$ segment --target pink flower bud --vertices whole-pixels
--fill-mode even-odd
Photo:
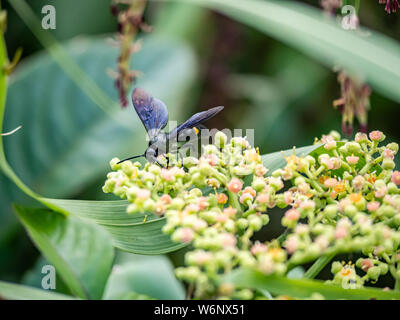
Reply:
[[[240,203],[244,204],[245,202],[250,201],[252,202],[253,200],[253,196],[251,194],[247,193],[244,193],[240,196],[239,201],[240,199]]]
[[[160,198],[161,201],[165,204],[170,204],[172,199],[171,198],[168,194],[163,194]]]
[[[387,193],[387,187],[385,186],[383,186],[374,191],[374,194],[376,198],[383,198]]]
[[[250,187],[246,187],[243,192],[244,193],[248,193],[253,197],[257,196],[256,195],[256,191],[252,188]]]
[[[397,185],[400,185],[400,172],[398,171],[394,171],[392,174],[391,181]]]
[[[227,185],[228,190],[234,193],[238,193],[242,188],[243,186],[243,182],[237,178],[233,178]]]
[[[336,141],[332,138],[328,138],[326,143],[325,142],[324,148],[327,150],[331,150],[335,148],[336,148]]]
[[[192,229],[185,227],[187,228],[182,228],[177,230],[176,232],[177,234],[177,238],[182,242],[187,243],[192,241],[194,237],[194,233]]]
[[[161,216],[165,211],[166,210],[163,202],[162,201],[158,201],[155,205],[154,208],[154,212],[156,215]]]
[[[298,238],[295,236],[289,236],[287,240],[285,242],[285,247],[288,253],[291,254],[297,250],[299,243]]]
[[[369,133],[369,138],[373,141],[378,141],[378,142],[382,140],[383,136],[383,133],[380,131],[373,131]]]
[[[360,132],[356,134],[355,137],[355,141],[360,143],[361,142],[366,142],[368,140],[368,136],[364,133],[360,133]]]
[[[193,258],[196,264],[198,265],[202,265],[208,262],[212,259],[212,254],[209,252],[205,252],[207,251],[200,250],[195,253]]]
[[[236,208],[228,207],[229,208],[225,208],[223,211],[223,213],[229,217],[234,217],[236,214],[237,210]]]
[[[335,170],[340,169],[341,165],[341,159],[337,157],[331,157],[330,160],[332,162],[333,166],[333,168],[331,169]]]
[[[365,179],[360,175],[359,175],[354,178],[352,184],[353,182],[353,187],[357,190],[361,190],[363,187],[365,183]]]
[[[337,179],[333,178],[329,178],[324,181],[324,185],[329,188],[331,188],[335,187],[337,183]]]
[[[236,239],[234,235],[227,233],[220,235],[221,243],[224,248],[232,247],[236,246]]]
[[[293,201],[293,193],[290,191],[286,191],[284,194],[284,202],[288,205],[292,203]]]
[[[257,196],[256,201],[259,203],[268,203],[269,201],[269,195],[267,194],[261,194]]]
[[[370,268],[374,266],[373,262],[370,259],[366,258],[368,259],[363,259],[361,263],[361,269],[365,272],[367,272]]]
[[[368,211],[373,212],[379,209],[380,205],[380,203],[375,201],[371,202],[370,201],[367,205],[367,207]]]
[[[144,201],[145,200],[146,200],[150,197],[151,193],[149,190],[145,189],[139,189],[137,193],[137,198]]]
[[[299,214],[298,210],[294,209],[291,209],[287,211],[286,210],[285,217],[286,218],[289,220],[293,221],[297,221],[300,217],[300,212]]]
[[[212,166],[214,166],[218,165],[219,161],[219,159],[217,155],[213,154],[209,154],[207,157],[208,163]]]
[[[267,251],[267,246],[265,244],[258,242],[257,242],[252,246],[251,250],[250,250],[253,255],[257,255],[259,253],[263,253]]]
[[[346,228],[344,227],[337,227],[335,231],[335,238],[337,239],[341,239],[346,237],[348,232]]]
[[[303,182],[298,185],[298,189],[301,194],[305,194],[309,192],[310,190],[310,185],[308,183],[304,182]]]
[[[314,210],[315,208],[315,202],[312,200],[306,200],[300,203],[300,208],[306,210],[311,210],[309,209]]]
[[[185,212],[189,214],[198,212],[200,211],[200,207],[196,204],[188,204],[185,209]]]
[[[169,181],[167,182],[173,181],[174,177],[173,172],[171,170],[165,169],[163,168],[161,171],[161,176],[164,180]]]
[[[200,210],[204,210],[205,209],[209,206],[208,199],[205,197],[200,197],[198,200],[197,206],[198,205]]]
[[[347,155],[346,160],[349,164],[354,165],[358,163],[359,159],[359,157],[352,155],[353,156],[348,156]]]
[[[267,169],[261,164],[257,164],[259,165],[256,165],[255,170],[255,174],[258,176],[263,176],[267,173]]]
[[[383,152],[383,156],[384,158],[388,158],[392,160],[394,159],[394,155],[395,155],[393,150],[389,149],[385,149]]]

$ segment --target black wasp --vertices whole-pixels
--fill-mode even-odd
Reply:
[[[188,131],[199,133],[197,127],[220,112],[224,107],[220,106],[201,112],[195,114],[186,121],[168,133],[161,131],[166,125],[168,121],[168,111],[165,104],[161,100],[154,98],[144,90],[140,88],[135,88],[132,93],[132,99],[133,105],[147,132],[149,136],[149,145],[144,154],[131,157],[120,161],[119,163],[129,160],[141,157],[145,157],[149,162],[156,163],[163,167],[163,165],[156,159],[160,155],[165,155],[169,152],[179,152],[177,146],[177,141],[186,141],[181,139],[181,136],[189,137]]]

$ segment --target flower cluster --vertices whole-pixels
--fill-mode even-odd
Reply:
[[[275,273],[284,274],[286,270],[286,252],[276,243],[266,244],[252,241],[251,237],[270,221],[266,213],[267,207],[273,207],[275,194],[284,187],[280,178],[266,178],[267,169],[263,165],[258,150],[251,147],[245,138],[235,137],[228,142],[225,134],[219,131],[215,136],[215,144],[204,146],[201,158],[185,157],[182,163],[169,154],[169,164],[173,166],[165,169],[148,162],[142,170],[139,162],[132,164],[129,160],[117,165],[118,159],[112,159],[111,166],[114,172],[109,173],[108,178],[103,188],[104,192],[113,193],[123,198],[127,198],[131,203],[128,208],[128,213],[143,212],[152,212],[158,215],[164,215],[167,221],[162,231],[169,233],[174,241],[192,244],[193,250],[186,254],[186,267],[176,269],[176,275],[194,286],[194,297],[224,297],[249,299],[254,296],[254,292],[246,289],[238,290],[228,285],[217,286],[214,280],[219,273],[227,272],[239,266],[250,266],[258,269],[267,274]],[[159,157],[161,163],[165,158]]]
[[[391,268],[392,274],[396,279],[400,277],[399,265],[400,227],[400,171],[394,171],[394,157],[398,150],[398,144],[392,143],[382,146],[378,145],[386,138],[381,131],[374,131],[369,134],[357,133],[354,141],[340,142],[338,133],[323,137],[324,152],[316,158],[309,156],[302,158],[293,157],[286,167],[273,173],[273,176],[279,176],[286,180],[291,180],[294,186],[284,193],[285,204],[289,205],[290,209],[286,211],[282,223],[292,231],[287,237],[284,244],[290,256],[288,263],[300,264],[313,260],[322,255],[355,252],[362,252],[367,258],[356,263],[365,271],[372,268],[363,280],[369,279],[376,280],[377,275],[386,273],[376,271],[382,269],[383,264],[375,265],[380,259]],[[365,261],[372,262],[368,268]]]
[[[353,131],[353,122],[355,116],[357,118],[360,125],[360,131],[365,133],[367,130],[367,113],[370,107],[370,97],[371,91],[368,85],[357,80],[349,76],[341,70],[338,74],[338,81],[341,87],[341,97],[333,102],[334,108],[339,107],[339,109],[342,114],[342,132],[347,135],[352,135]]]
[[[135,37],[139,30],[150,31],[151,29],[143,20],[143,14],[146,4],[146,0],[112,0],[111,10],[112,14],[118,18],[118,45],[121,51],[118,60],[117,72],[110,72],[115,79],[115,85],[118,91],[122,107],[127,107],[128,102],[126,98],[127,91],[138,75],[138,71],[134,71],[130,70],[130,60],[131,54],[137,52],[140,48],[140,43],[134,41]]]
[[[343,3],[342,4],[342,0],[320,0],[320,4],[323,10],[323,11],[332,16],[335,16],[338,9],[342,7]]]
[[[267,176],[268,169],[264,165],[257,149],[250,146],[245,138],[232,138],[229,142],[222,132],[215,134],[215,144],[203,146],[203,155],[199,158],[187,157],[180,161],[168,154],[170,167],[164,168],[148,163],[142,168],[140,163],[127,161],[120,164],[116,158],[111,161],[112,172],[108,174],[103,190],[129,200],[128,213],[149,212],[167,217],[163,229],[174,241],[191,244],[191,250],[185,254],[185,266],[176,269],[177,277],[188,282],[195,298],[226,298],[243,299],[262,298],[258,291],[237,288],[229,284],[218,285],[217,277],[239,267],[254,268],[265,274],[283,275],[296,266],[313,261],[322,256],[358,252],[364,255],[355,265],[332,265],[335,283],[350,280],[349,285],[363,286],[366,281],[376,281],[380,275],[390,272],[396,280],[400,278],[400,190],[400,171],[394,171],[394,157],[398,150],[398,144],[379,145],[386,138],[382,132],[374,131],[369,134],[358,133],[353,141],[340,141],[340,136],[336,131],[314,142],[321,145],[311,154],[301,158],[295,154],[285,158],[286,165]],[[281,223],[288,230],[277,239],[263,243],[254,240],[254,234],[269,222],[268,210],[274,207],[285,209]],[[366,273],[363,277],[357,275],[355,267]],[[160,156],[159,161],[166,165],[166,159]]]
[[[392,12],[396,12],[400,5],[398,1],[399,0],[379,0],[379,4],[385,4],[385,10],[389,15]]]

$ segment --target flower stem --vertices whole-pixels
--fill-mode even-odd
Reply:
[[[335,257],[336,253],[334,252],[323,256],[322,256],[316,260],[312,266],[308,269],[304,275],[304,278],[308,279],[312,279],[316,277],[327,264]]]

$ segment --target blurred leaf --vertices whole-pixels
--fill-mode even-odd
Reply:
[[[303,268],[304,267],[298,266],[294,268],[287,273],[287,278],[292,279],[299,279],[303,278],[305,272]]]
[[[118,110],[113,119],[101,110],[65,75],[57,64],[45,53],[40,53],[22,63],[12,79],[8,94],[7,107],[4,118],[5,131],[16,123],[22,124],[23,128],[13,135],[4,138],[5,152],[17,175],[12,170],[3,160],[1,164],[6,173],[16,183],[19,176],[36,191],[47,196],[62,197],[78,194],[86,186],[106,174],[109,160],[115,156],[124,157],[136,152],[142,152],[146,146],[145,131],[133,109]],[[132,57],[133,67],[145,73],[138,84],[166,102],[169,108],[170,120],[176,120],[184,115],[183,99],[194,77],[196,66],[192,52],[179,42],[163,40],[155,37],[148,37],[143,42],[143,49]],[[91,78],[95,79],[100,88],[110,95],[116,97],[113,80],[106,75],[106,68],[115,68],[118,51],[107,44],[105,39],[83,39],[73,40],[66,45],[67,52]],[[11,212],[11,202],[20,202],[23,198],[20,191],[6,179],[0,178],[0,190],[6,190],[1,197],[1,213],[2,221],[6,221]],[[26,187],[24,191],[32,197],[39,198]]]
[[[41,288],[42,286],[42,280],[45,275],[42,273],[43,267],[47,265],[52,265],[47,259],[42,256],[40,256],[37,260],[35,264],[32,268],[25,272],[20,282],[21,284],[32,287]],[[68,295],[72,295],[71,291],[61,278],[59,274],[56,274],[56,287],[54,291],[60,293]]]
[[[8,282],[0,281],[0,297],[5,299],[14,300],[67,300],[74,299],[73,297],[49,291],[43,290],[21,285],[9,283]]]
[[[161,229],[164,225],[166,220],[150,213],[146,214],[137,213],[129,215],[126,211],[128,201],[118,200],[120,201],[92,201],[49,199],[46,200],[82,219],[86,219],[97,223],[111,234],[113,244],[116,248],[133,253],[155,255],[169,252],[177,250],[186,245],[173,242],[168,235],[164,234]]]
[[[134,292],[137,294],[145,295],[152,298],[164,300],[181,300],[185,298],[185,292],[180,282],[175,278],[173,266],[165,256],[143,257],[138,257],[132,255],[131,261],[120,264],[116,264],[110,277],[105,290],[104,299],[118,299],[132,297],[130,292]]]
[[[110,273],[114,255],[114,251],[111,245],[108,234],[95,225],[72,217],[66,217],[61,214],[45,209],[29,209],[19,206],[15,206],[16,211],[19,218],[29,234],[32,240],[43,254],[53,265],[73,293],[82,298],[88,298],[97,299],[101,298],[107,280]]]
[[[299,148],[276,152],[268,154],[262,156],[263,165],[268,169],[269,169],[268,174],[270,175],[276,170],[285,166],[287,162],[286,163],[285,157],[289,157],[295,153],[297,157],[303,157],[317,150],[323,149],[323,146],[319,145],[312,145],[308,146]]]
[[[253,27],[301,51],[328,66],[334,66],[339,65],[363,78],[383,94],[399,102],[400,98],[400,91],[397,86],[400,81],[400,69],[393,66],[400,66],[400,45],[393,40],[383,35],[373,31],[360,28],[358,33],[343,29],[335,20],[323,16],[322,11],[308,6],[291,1],[230,0],[184,0],[185,3],[191,3],[203,6],[223,13],[243,23]]]
[[[322,295],[327,299],[350,299],[354,300],[369,299],[400,299],[400,292],[389,291],[385,291],[381,289],[374,288],[352,289],[345,289],[339,286],[325,283],[322,281],[317,280],[295,279],[290,279],[280,276],[268,276],[260,273],[260,272],[243,269],[239,269],[221,280],[224,282],[229,282],[241,287],[267,290],[273,294],[278,295],[285,295],[296,298],[310,298],[313,293],[318,293]]]

